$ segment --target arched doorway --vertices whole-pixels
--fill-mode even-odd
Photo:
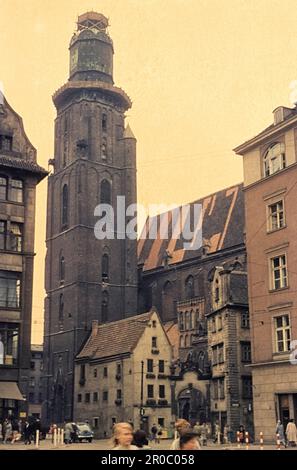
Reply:
[[[178,417],[185,419],[191,423],[192,425],[197,422],[201,423],[206,422],[207,414],[206,405],[206,401],[201,391],[193,387],[191,383],[187,388],[181,391],[178,396]]]

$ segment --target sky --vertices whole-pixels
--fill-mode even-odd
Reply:
[[[126,117],[137,139],[137,165],[138,201],[143,204],[183,204],[242,181],[242,160],[231,149],[255,135],[273,121],[272,112],[279,105],[290,106],[290,86],[297,77],[297,51],[296,0],[40,0],[0,0],[0,79],[8,102],[23,119],[26,133],[38,152],[38,163],[46,168],[48,159],[53,157],[55,110],[52,101],[52,94],[67,81],[69,58],[68,46],[79,14],[92,10],[102,13],[110,19],[109,33],[114,43],[114,81],[131,97],[133,104]],[[34,289],[32,343],[42,342],[43,321],[46,202],[47,182],[43,180],[37,191]]]

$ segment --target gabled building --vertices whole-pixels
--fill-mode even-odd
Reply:
[[[32,307],[34,244],[35,216],[35,204],[36,186],[48,173],[36,163],[36,150],[30,142],[25,132],[22,119],[11,107],[4,97],[0,94],[0,421],[7,417],[18,418],[22,412],[24,417],[28,414],[27,404],[29,389],[29,376],[31,355],[30,350]]]
[[[232,367],[232,388],[227,379],[220,382],[221,399],[214,394],[219,382],[217,366],[211,367],[213,357],[211,345],[218,340],[207,326],[216,315],[224,315],[224,334],[226,338],[226,348],[237,339],[236,335],[239,331],[244,338],[247,332],[240,329],[240,316],[242,310],[247,310],[247,279],[243,272],[230,274],[228,280],[231,286],[229,290],[224,289],[224,296],[217,305],[213,300],[213,277],[218,266],[233,265],[246,266],[246,259],[244,237],[244,210],[242,184],[216,192],[190,204],[190,213],[193,213],[193,207],[196,202],[202,206],[201,220],[202,246],[194,250],[185,250],[183,235],[178,238],[171,237],[176,228],[170,214],[162,214],[146,222],[146,231],[150,225],[156,225],[160,229],[164,220],[169,220],[169,239],[148,239],[143,234],[138,243],[139,265],[139,310],[156,306],[165,325],[171,325],[167,332],[174,331],[173,323],[179,332],[169,336],[178,352],[175,357],[171,373],[172,397],[174,416],[187,419],[192,422],[221,422],[222,430],[227,414],[227,400],[230,418],[235,409],[234,381],[237,385],[236,403],[240,408],[236,415],[245,414],[248,405],[242,398],[241,382],[243,371],[241,366],[239,345],[237,350],[232,353],[221,376],[228,375],[228,367]],[[233,309],[231,295],[237,292],[237,298],[233,300],[237,307]],[[239,367],[233,367],[232,357],[239,361]],[[239,426],[239,422],[232,419],[232,426]],[[245,374],[250,377],[248,369]],[[178,225],[181,220],[175,220]],[[229,309],[230,317],[227,321]],[[234,406],[231,411],[231,402]]]
[[[150,312],[106,324],[99,324],[93,321],[91,334],[76,358],[75,365],[74,416],[75,421],[83,421],[88,420],[92,425],[97,437],[109,437],[112,432],[113,423],[122,421],[131,422],[137,429],[141,427],[148,433],[154,423],[168,429],[172,423],[171,394],[169,377],[172,358],[172,348],[159,317],[155,310]]]

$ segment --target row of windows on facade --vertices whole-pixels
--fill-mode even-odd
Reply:
[[[180,312],[179,315],[179,330],[181,331],[185,331],[195,329],[197,329],[199,326],[201,318],[200,317],[199,308],[195,311],[191,310],[191,311]]]
[[[221,400],[225,399],[226,395],[225,390],[225,381],[224,377],[219,377],[221,378],[212,379],[212,383],[211,387],[212,393],[212,399],[217,400]],[[241,394],[243,399],[252,399],[252,378],[249,376],[244,376],[242,377],[241,378]]]
[[[109,316],[109,295],[107,291],[103,291],[101,297],[102,298],[101,303],[101,320],[102,322],[106,322],[108,320]],[[64,306],[64,294],[61,293],[59,296],[59,306],[58,313],[59,321],[62,327],[62,321],[63,323],[65,317]],[[68,312],[68,317],[71,318],[71,314],[72,313]]]
[[[158,373],[163,374],[165,370],[165,361],[163,360],[159,360],[157,364],[154,364],[154,360],[152,359],[147,359],[147,372],[149,373],[153,373],[156,367],[158,366]],[[83,363],[80,367],[80,381],[85,381],[86,379],[86,368],[84,364]],[[122,373],[122,365],[117,363],[116,368],[116,372],[115,376],[116,378],[120,378]],[[102,372],[102,377],[107,379],[108,375],[108,367],[103,367]],[[152,337],[152,341],[151,344],[152,348],[157,348],[157,337]],[[93,377],[96,378],[98,377],[98,369],[94,367],[93,372]]]
[[[222,330],[223,328],[223,321],[222,314],[218,314],[214,316],[213,316],[210,321],[210,329],[212,333],[215,333]],[[241,328],[248,329],[249,329],[250,326],[249,311],[246,310],[241,313]]]
[[[109,255],[105,253],[102,257],[101,264],[101,273],[102,281],[108,282],[109,278],[109,273],[110,259]],[[65,258],[62,254],[60,257],[59,266],[59,271],[60,285],[64,284],[66,276],[66,265]]]
[[[62,210],[61,219],[62,229],[68,228],[69,220],[69,192],[68,185],[64,183],[62,190],[62,202],[61,206]],[[111,194],[112,196],[111,187],[111,183],[105,179],[101,181],[99,195],[99,200],[101,204],[111,204],[111,199],[112,201]]]
[[[194,338],[198,335],[192,334],[186,334],[184,335],[180,335],[179,342],[179,347],[182,348],[186,348],[192,346],[194,342]]]
[[[155,397],[154,389],[154,385],[150,384],[148,385],[147,386],[147,398],[150,399],[154,399]],[[159,385],[159,399],[164,399],[166,398],[165,385]],[[84,394],[84,403],[91,403],[91,393],[88,392]],[[118,388],[116,392],[116,396],[115,400],[122,400],[123,398],[122,390]],[[107,402],[109,401],[109,392],[107,391],[103,391],[102,394],[102,401]],[[99,401],[99,392],[93,392],[93,403],[95,403]],[[83,394],[79,393],[77,396],[77,400],[79,404],[83,402]]]
[[[24,191],[24,185],[22,180],[6,177],[8,176],[1,175],[0,178],[0,200],[10,201],[19,203],[23,203],[24,199],[23,195]]]
[[[273,335],[272,339],[273,351],[275,353],[287,353],[290,351],[291,331],[290,317],[288,313],[284,314],[278,315],[272,318],[273,326]],[[221,344],[217,345],[212,348],[213,352],[213,365],[224,362],[224,346],[222,342]],[[241,342],[241,358],[242,362],[251,362],[251,350],[249,342]]]
[[[68,121],[67,116],[65,116],[64,123],[64,134],[63,141],[64,139],[63,153],[62,166],[64,167],[66,166],[68,149]],[[107,138],[103,134],[102,138],[101,149],[101,156],[102,160],[107,160]],[[107,115],[103,112],[101,119],[101,129],[105,134],[108,130],[108,122]],[[85,151],[87,147],[87,142],[83,139],[79,139],[77,145],[78,151],[85,155]]]
[[[225,362],[224,346],[224,343],[220,343],[212,347],[212,364],[213,366],[219,364],[221,364]],[[251,361],[251,343],[246,341],[242,342],[240,342],[241,360],[241,362],[246,363],[250,363]]]

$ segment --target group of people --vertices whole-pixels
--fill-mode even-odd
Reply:
[[[121,423],[116,423],[113,428],[112,447],[113,450],[129,450],[150,449],[148,438],[144,430],[138,430],[134,432],[131,424],[123,422]],[[170,448],[173,450],[200,450],[199,436],[197,432],[193,429],[187,421],[183,419],[179,419],[175,424],[175,437]],[[156,441],[159,439],[158,434],[163,429],[154,425],[151,431]]]
[[[277,435],[281,445],[285,447],[290,446],[295,447],[297,444],[297,429],[293,419],[290,419],[286,427],[286,431],[284,431],[284,427],[280,419],[277,423],[276,430],[276,435]]]
[[[3,442],[3,444],[11,443],[12,444],[23,439],[25,444],[31,444],[32,440],[35,440],[36,432],[38,430],[40,430],[40,420],[36,419],[31,421],[25,420],[18,420],[6,418],[2,424],[0,421],[0,442]]]

